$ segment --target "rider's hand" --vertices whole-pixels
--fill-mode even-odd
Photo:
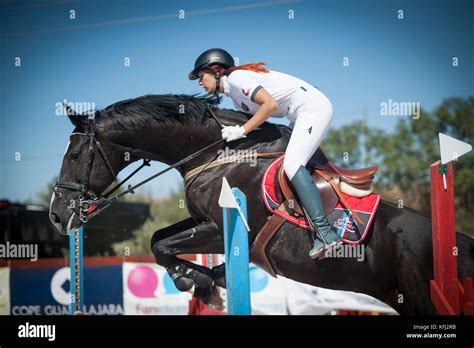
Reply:
[[[222,138],[228,142],[240,139],[246,137],[245,133],[245,129],[241,126],[227,126],[222,129]]]

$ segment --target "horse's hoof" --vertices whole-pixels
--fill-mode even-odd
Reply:
[[[212,309],[219,310],[223,311],[224,307],[223,301],[216,286],[211,285],[210,287],[204,288],[195,288],[194,292],[194,296],[197,298],[207,306]]]
[[[226,288],[225,266],[225,264],[221,264],[223,265],[216,266],[212,268],[212,278],[214,282],[215,285],[220,287],[222,288]]]
[[[211,276],[200,272],[197,270],[192,270],[192,271],[185,275],[184,276],[193,280],[197,287],[200,287],[204,288],[209,287],[212,283],[213,280]]]
[[[182,276],[173,281],[177,289],[182,292],[189,291],[194,285],[194,281],[184,277]]]

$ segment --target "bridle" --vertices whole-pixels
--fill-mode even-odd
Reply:
[[[99,196],[89,188],[91,172],[94,159],[95,149],[96,147],[114,181],[116,180],[116,174],[112,167],[107,155],[96,135],[96,129],[95,116],[97,113],[88,117],[88,123],[84,133],[73,133],[75,134],[89,138],[88,157],[84,176],[81,183],[69,182],[57,182],[53,188],[55,196],[59,199],[64,199],[58,189],[60,188],[78,192],[77,198],[73,200],[74,204],[72,208],[70,206],[71,201],[69,202],[66,201],[68,208],[74,211],[80,217],[83,222],[87,221],[83,214],[84,211],[88,211],[93,203],[97,201]]]
[[[112,204],[115,200],[129,193],[134,193],[135,189],[172,169],[176,168],[193,159],[205,151],[225,141],[220,139],[195,152],[165,169],[155,174],[133,186],[129,185],[127,189],[111,198],[108,197],[145,166],[150,166],[150,160],[144,159],[143,164],[128,176],[102,196],[93,191],[89,188],[91,172],[94,159],[95,148],[97,148],[104,162],[114,181],[116,180],[116,174],[112,167],[108,158],[100,142],[96,136],[96,127],[95,116],[99,114],[99,110],[93,115],[89,115],[88,122],[85,133],[74,133],[89,138],[88,157],[86,165],[86,173],[81,183],[67,182],[57,182],[53,189],[56,198],[63,200],[68,208],[78,216],[82,223],[86,223],[91,217],[95,216]],[[64,199],[58,189],[64,189],[79,192],[75,199],[68,201]],[[218,119],[207,103],[206,106],[211,115],[222,129],[224,126]]]

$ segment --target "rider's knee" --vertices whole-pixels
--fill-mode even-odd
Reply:
[[[290,158],[288,160],[286,157],[284,158],[283,167],[285,173],[289,180],[291,180],[298,170],[302,164],[300,162]]]

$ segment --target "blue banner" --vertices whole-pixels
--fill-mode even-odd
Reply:
[[[11,315],[69,315],[71,299],[70,286],[70,267],[52,267],[50,268],[20,269],[11,269],[10,277]],[[86,314],[93,315],[123,315],[123,298],[122,265],[115,266],[84,266],[84,301]]]

